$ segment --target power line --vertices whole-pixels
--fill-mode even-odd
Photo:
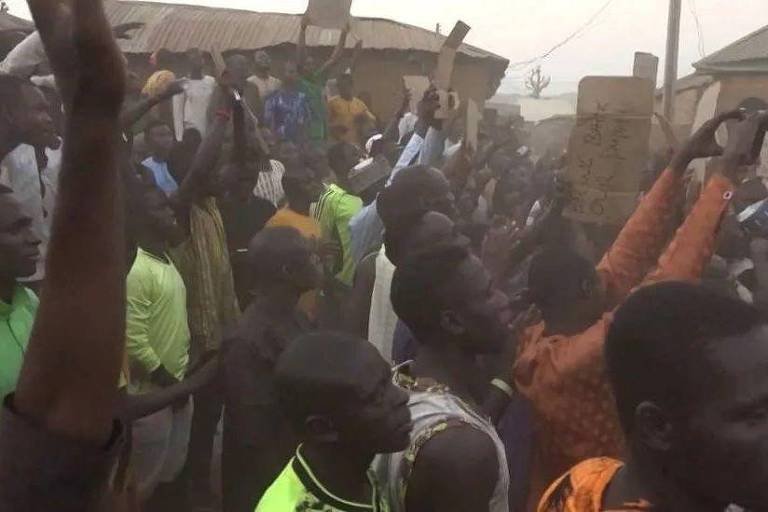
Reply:
[[[698,48],[700,55],[703,59],[706,55],[705,49],[703,41],[703,32],[701,23],[698,14],[696,4],[696,0],[688,0],[689,9],[694,20],[697,33],[698,41]]]
[[[589,18],[587,22],[563,40],[552,47],[542,55],[528,60],[512,63],[508,67],[517,70],[545,59],[583,33],[593,24],[602,13],[606,11],[615,0],[607,0],[598,11]]]

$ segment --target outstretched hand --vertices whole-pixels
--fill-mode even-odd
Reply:
[[[734,126],[729,135],[729,140],[723,152],[720,172],[737,183],[740,173],[744,170],[743,167],[752,165],[758,161],[768,127],[768,113],[762,112],[746,116],[743,120]]]
[[[671,167],[681,175],[685,172],[689,165],[694,159],[721,156],[724,152],[724,148],[717,143],[715,135],[720,126],[727,121],[732,120],[743,120],[745,117],[745,112],[741,109],[737,109],[719,115],[705,123],[688,139],[676,153],[671,163]]]

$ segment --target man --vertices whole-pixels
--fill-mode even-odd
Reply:
[[[340,254],[331,262],[329,270],[343,287],[351,287],[356,265],[351,253],[351,237],[349,225],[349,221],[362,207],[362,200],[358,197],[349,192],[348,174],[360,160],[360,153],[355,146],[344,143],[338,143],[330,149],[328,155],[328,160],[336,176],[337,183],[328,185],[325,192],[319,199],[314,214],[315,219],[321,224],[323,241],[337,244],[340,248]]]
[[[297,51],[297,68],[300,75],[299,89],[307,98],[311,115],[309,126],[309,138],[315,146],[324,144],[327,138],[327,117],[324,93],[326,83],[332,71],[338,64],[342,58],[348,34],[348,27],[342,30],[337,45],[328,61],[318,68],[314,58],[308,54],[306,46],[306,33],[311,20],[305,15],[302,19]]]
[[[281,140],[288,141],[301,146],[308,139],[311,117],[310,105],[306,94],[300,90],[298,81],[299,77],[297,68],[295,63],[288,61],[285,65],[284,80],[280,89],[272,94],[265,102],[264,113],[264,122],[274,135]]]
[[[408,260],[396,269],[392,285],[392,301],[396,314],[412,331],[419,343],[419,351],[412,364],[402,370],[396,379],[411,393],[409,403],[413,424],[409,446],[404,452],[383,456],[375,467],[389,497],[391,509],[396,512],[433,510],[505,512],[509,510],[508,501],[509,474],[503,445],[489,418],[496,422],[512,396],[511,375],[501,375],[489,383],[487,369],[478,364],[478,356],[497,358],[501,355],[514,353],[516,339],[507,325],[512,321],[508,298],[493,288],[491,280],[480,261],[459,244],[435,247]]]
[[[346,316],[346,324],[350,331],[365,337],[378,348],[385,360],[392,361],[393,336],[397,322],[390,300],[390,288],[395,266],[404,259],[409,251],[423,249],[436,242],[445,240],[435,237],[432,228],[421,230],[433,224],[422,224],[422,220],[437,220],[433,215],[431,219],[425,219],[425,214],[430,211],[440,213],[445,217],[438,225],[448,228],[438,232],[453,237],[454,227],[451,218],[455,213],[452,193],[448,182],[439,170],[422,166],[416,166],[402,170],[392,184],[381,193],[377,201],[377,208],[385,226],[385,243],[381,249],[366,256],[359,265]]]
[[[223,83],[215,119],[184,176],[178,191],[172,196],[177,216],[186,236],[184,242],[174,249],[171,255],[183,278],[188,292],[187,309],[191,340],[191,357],[194,364],[213,356],[221,349],[224,332],[236,324],[240,314],[235,289],[225,230],[216,197],[221,192],[215,169],[227,129],[231,123],[234,104],[231,90]],[[213,441],[221,415],[223,396],[218,382],[214,382],[194,395],[195,407],[190,441],[188,470],[190,501],[197,507],[206,508],[213,499],[209,484]],[[236,136],[234,152],[239,155],[243,142]]]
[[[113,421],[118,390],[117,385],[125,339],[125,290],[124,237],[118,166],[119,117],[125,85],[124,64],[99,1],[54,2],[30,0],[29,7],[44,44],[65,106],[67,136],[59,180],[58,211],[49,248],[46,280],[41,291],[41,304],[29,342],[15,395],[6,398],[0,418],[0,510],[83,512],[112,510],[105,493],[116,455],[120,451],[122,427]]]
[[[328,104],[329,126],[332,139],[337,142],[345,142],[362,146],[361,135],[358,130],[359,118],[363,117],[370,121],[375,121],[375,117],[370,111],[367,105],[353,94],[354,84],[352,74],[342,74],[338,80],[339,96],[329,99]]]
[[[40,240],[33,234],[31,218],[23,214],[21,206],[13,197],[12,190],[0,185],[0,318],[2,322],[0,326],[0,395],[3,399],[15,390],[27,345],[37,311],[39,301],[34,292],[21,284],[17,280],[35,274],[37,260],[40,255],[39,248]]]
[[[260,50],[254,56],[254,74],[247,79],[248,82],[258,87],[260,97],[263,103],[275,92],[281,88],[281,81],[270,74],[272,64],[272,60],[267,52]]]
[[[136,240],[138,247],[136,258],[127,278],[126,351],[132,369],[130,387],[131,393],[144,394],[176,384],[185,377],[189,359],[190,333],[187,318],[186,289],[182,278],[168,254],[169,248],[179,242],[183,235],[168,201],[159,189],[148,187],[145,193],[145,209],[137,226]],[[191,427],[192,402],[186,399],[183,403],[168,407],[133,423],[132,465],[135,472],[139,501],[148,502],[160,484],[168,484],[178,476],[186,460]]]
[[[274,214],[266,223],[266,227],[280,227],[285,226],[295,228],[306,238],[318,242],[321,235],[320,224],[310,215],[310,208],[312,204],[317,202],[324,191],[321,181],[317,177],[311,161],[313,156],[306,154],[301,157],[301,164],[287,167],[282,179],[282,185],[285,192],[287,201],[285,205]]]
[[[767,326],[764,317],[752,306],[701,287],[683,283],[663,283],[640,290],[629,298],[616,312],[605,342],[606,365],[622,426],[627,437],[628,453],[624,463],[606,458],[588,460],[574,468],[547,491],[538,509],[542,512],[575,512],[647,510],[704,511],[721,512],[732,502],[750,510],[764,510],[768,497],[765,484],[768,422],[764,413],[768,384],[765,369],[768,364]],[[653,368],[653,379],[648,376],[648,368]]]
[[[290,227],[296,229],[309,241],[313,244],[318,244],[321,237],[320,225],[310,214],[310,205],[315,203],[323,192],[323,187],[312,166],[312,155],[304,155],[302,165],[289,167],[282,179],[282,184],[286,194],[287,204],[282,208],[266,223],[266,227]],[[313,322],[317,320],[318,316],[317,290],[311,290],[301,296],[298,307]]]
[[[143,161],[142,165],[151,171],[155,179],[157,185],[168,197],[178,189],[178,184],[176,180],[170,172],[168,162],[175,143],[173,131],[169,125],[163,121],[157,120],[150,122],[145,130],[145,140],[151,155]]]
[[[277,394],[301,441],[294,456],[260,501],[257,512],[310,509],[337,512],[352,510],[370,510],[374,512],[384,512],[390,509],[370,467],[376,454],[395,452],[407,448],[411,426],[407,392],[392,383],[390,368],[371,345],[362,340],[332,333],[318,333],[301,337],[292,343],[279,358],[275,372]]]
[[[309,322],[297,308],[299,298],[303,293],[317,288],[321,276],[317,258],[311,244],[297,230],[287,227],[265,228],[255,236],[249,249],[252,300],[232,338],[227,340],[222,370],[225,392],[224,445],[222,458],[224,511],[229,512],[252,512],[264,492],[290,458],[298,443],[295,434],[281,412],[279,399],[275,394],[274,367],[277,359],[290,341],[310,328]]]
[[[515,365],[516,386],[533,404],[536,414],[537,440],[529,505],[533,507],[547,485],[575,463],[592,456],[619,456],[623,450],[623,442],[607,382],[603,373],[603,342],[612,317],[611,310],[621,303],[630,291],[645,280],[697,280],[712,254],[715,234],[722,214],[728,205],[733,189],[731,178],[741,155],[734,153],[726,173],[714,176],[686,221],[664,253],[658,257],[666,242],[667,225],[682,183],[682,176],[693,158],[723,153],[714,140],[715,131],[725,120],[742,116],[739,112],[731,112],[706,123],[685,145],[643,200],[597,268],[571,251],[550,249],[539,254],[531,264],[528,283],[531,297],[542,313],[543,321],[526,332]],[[729,147],[734,151],[745,144],[751,147],[754,132],[748,141],[734,136]],[[648,274],[657,260],[659,269]]]
[[[54,209],[55,191],[50,188],[57,183],[61,141],[51,115],[49,102],[38,88],[23,79],[11,76],[0,76],[0,125],[0,184],[12,189],[14,198],[22,210],[23,214],[31,219],[33,233],[40,241],[40,252],[36,272],[23,280],[38,284],[44,277],[44,262]]]
[[[206,137],[208,126],[208,114],[212,97],[216,89],[216,80],[211,76],[203,74],[203,55],[198,48],[191,48],[186,54],[189,67],[188,77],[183,83],[183,93],[175,96],[173,105],[174,125],[176,140],[181,140],[185,130],[191,128],[196,129],[202,137]]]

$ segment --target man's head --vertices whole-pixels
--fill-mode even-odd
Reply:
[[[321,332],[302,336],[289,345],[277,361],[275,373],[278,395],[290,418],[296,423],[301,436],[305,442],[341,445],[358,453],[369,455],[398,452],[407,447],[412,426],[407,393],[392,382],[390,367],[370,343],[344,334]]]
[[[51,147],[57,149],[60,143],[49,108],[49,104],[42,92],[31,83],[14,76],[0,74],[0,123],[2,123],[2,133],[7,134],[20,143],[28,144],[38,148]]]
[[[226,68],[234,84],[241,89],[245,86],[246,81],[250,74],[250,63],[248,58],[241,54],[235,54],[228,57],[225,62],[226,64]]]
[[[32,231],[32,219],[23,213],[22,207],[13,196],[11,189],[0,185],[0,277],[7,279],[17,279],[32,276],[36,271],[37,262],[40,256],[39,247],[40,241]]]
[[[605,310],[605,296],[593,263],[565,246],[556,248],[547,248],[533,258],[529,271],[528,288],[532,300],[541,311],[544,318],[548,323],[565,323],[571,328],[579,331],[585,329],[597,321]]]
[[[310,75],[314,73],[318,70],[318,63],[316,59],[311,55],[307,55],[302,66],[301,73],[305,75]]]
[[[318,200],[324,189],[322,183],[316,176],[312,168],[301,158],[301,164],[287,167],[282,179],[282,185],[289,205],[293,205],[304,204],[308,205]]]
[[[362,160],[363,156],[362,151],[356,146],[352,144],[344,142],[340,142],[332,146],[328,151],[328,160],[331,168],[335,174],[339,185],[343,188],[347,188],[348,178],[349,172]]]
[[[413,212],[434,210],[454,219],[456,214],[455,198],[451,190],[450,184],[441,171],[434,168],[420,165],[403,169],[395,175],[390,186],[380,193],[378,204],[379,213],[386,228],[389,220],[393,219],[399,215],[408,215]]]
[[[136,199],[141,206],[141,210],[137,212],[141,218],[136,220],[137,239],[141,242],[145,240],[150,241],[161,241],[170,246],[175,246],[182,242],[184,237],[183,231],[179,225],[167,197],[160,188],[153,184],[146,183],[136,189],[135,193],[139,195]],[[151,172],[145,169],[144,173],[151,176]]]
[[[257,52],[256,52],[254,56],[255,70],[257,74],[264,77],[268,76],[271,69],[272,62],[270,57],[268,53],[262,50]]]
[[[635,457],[643,458],[657,469],[659,477],[675,484],[700,502],[710,502],[714,507],[735,503],[745,508],[759,510],[768,502],[768,487],[764,484],[768,470],[768,326],[762,315],[753,307],[701,287],[682,283],[666,283],[643,289],[631,296],[617,312],[608,334],[605,348],[606,362],[620,417]]]
[[[339,95],[346,100],[351,100],[353,97],[354,81],[352,75],[349,73],[344,73],[338,78],[337,83]]]
[[[299,79],[299,73],[298,68],[296,63],[292,61],[285,62],[284,71],[283,84],[290,87],[296,85]]]
[[[317,288],[322,274],[318,256],[313,242],[303,237],[299,231],[291,227],[275,227],[263,229],[251,240],[248,251],[249,267],[252,289],[268,290],[275,287],[289,288],[299,294]]]
[[[246,162],[242,165],[232,162],[227,163],[219,169],[217,182],[218,188],[221,194],[229,198],[236,198],[242,201],[246,201],[252,196],[252,192],[258,181],[259,172],[258,165],[254,159],[246,159]]]
[[[202,71],[204,64],[204,60],[203,55],[199,48],[192,48],[187,51],[187,59],[189,63],[190,72],[194,74],[199,73]]]
[[[466,354],[494,353],[500,351],[509,333],[508,325],[511,320],[510,304],[506,295],[494,288],[491,279],[479,259],[472,255],[462,244],[452,244],[433,247],[421,253],[412,255],[397,267],[392,281],[391,300],[395,313],[410,329],[421,344],[439,344],[440,348],[457,349]]]
[[[164,162],[168,161],[175,144],[175,139],[174,134],[170,126],[164,121],[156,120],[149,123],[144,132],[146,143],[153,157],[160,162]]]

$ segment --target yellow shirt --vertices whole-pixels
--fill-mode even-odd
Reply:
[[[286,226],[295,228],[306,238],[310,238],[319,239],[321,234],[320,224],[314,219],[307,215],[303,215],[292,210],[287,207],[284,207],[276,212],[267,222],[265,227],[282,227]]]
[[[328,100],[329,125],[333,140],[346,142],[354,144],[361,144],[355,120],[362,115],[366,116],[373,121],[376,117],[370,112],[366,104],[358,98],[354,98],[347,100],[339,96],[337,96]],[[340,133],[339,127],[346,129],[343,133]]]
[[[319,224],[316,220],[309,216],[303,215],[292,210],[287,207],[284,207],[276,212],[265,225],[266,228],[275,227],[291,227],[300,232],[302,236],[308,239],[319,240],[321,235],[321,229]],[[317,291],[313,290],[303,294],[299,299],[298,308],[308,316],[313,322],[317,317]]]

